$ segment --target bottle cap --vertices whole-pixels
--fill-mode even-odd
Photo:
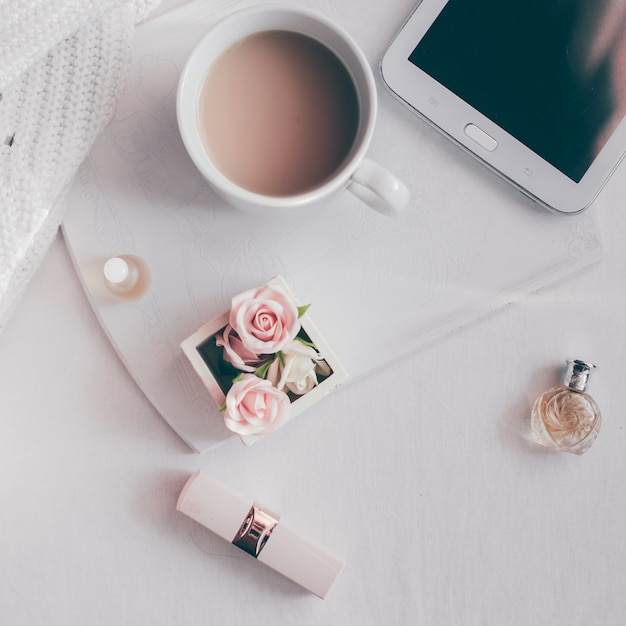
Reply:
[[[236,493],[223,484],[202,472],[198,471],[190,477],[180,494],[177,504],[177,509],[229,542],[231,542],[247,515],[253,503],[252,499]]]
[[[573,359],[567,359],[567,369],[564,378],[563,384],[575,391],[583,393],[587,390],[590,375],[596,368],[596,366],[590,363],[581,360]]]
[[[114,257],[107,260],[103,269],[106,280],[113,285],[122,285],[128,280],[130,272],[129,266],[126,260],[120,257]]]

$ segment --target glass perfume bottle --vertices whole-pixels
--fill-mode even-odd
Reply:
[[[135,300],[144,296],[150,286],[151,278],[150,270],[143,260],[131,254],[122,254],[107,260],[103,267],[104,279],[107,288],[118,300]]]
[[[586,392],[591,373],[595,369],[595,365],[580,360],[568,359],[563,385],[553,387],[539,396],[533,406],[531,416],[533,438],[537,443],[558,450],[580,455],[586,452],[597,437],[601,424],[601,414],[596,403]]]

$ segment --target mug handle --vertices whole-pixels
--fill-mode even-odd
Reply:
[[[410,199],[410,193],[405,184],[389,171],[376,163],[368,159],[364,159],[352,176],[350,184],[348,188],[352,193],[369,206],[380,213],[389,216],[397,215],[405,209]]]

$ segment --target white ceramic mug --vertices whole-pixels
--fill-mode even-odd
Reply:
[[[363,52],[347,33],[327,18],[309,10],[278,5],[261,5],[240,10],[223,19],[209,30],[193,49],[184,67],[179,81],[177,97],[177,119],[182,140],[195,165],[212,187],[231,205],[250,214],[271,217],[297,213],[304,209],[322,205],[337,194],[348,189],[372,208],[384,214],[393,215],[405,208],[409,200],[409,191],[397,177],[384,168],[365,157],[373,135],[377,112],[377,93],[372,71]],[[313,38],[334,53],[349,72],[357,95],[359,110],[359,120],[355,138],[349,153],[333,174],[319,185],[296,195],[270,196],[250,191],[230,181],[214,163],[201,138],[199,127],[199,102],[201,91],[209,69],[219,56],[245,37],[259,32],[276,30],[294,32]]]

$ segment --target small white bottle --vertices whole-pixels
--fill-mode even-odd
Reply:
[[[586,452],[597,437],[601,424],[601,414],[596,402],[586,393],[590,375],[596,366],[580,360],[567,359],[568,365],[563,384],[547,390],[538,397],[533,406],[531,415],[533,438],[537,443],[558,450],[580,455]]]
[[[131,254],[121,254],[107,260],[103,267],[104,281],[107,288],[118,300],[135,300],[143,297],[150,287],[151,279],[150,270],[143,260]]]

